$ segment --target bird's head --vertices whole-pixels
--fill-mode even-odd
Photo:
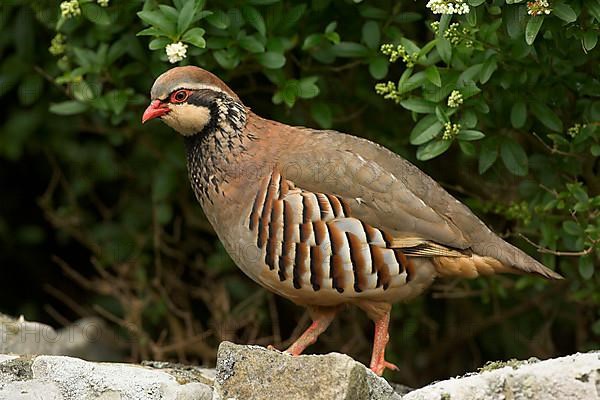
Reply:
[[[222,114],[223,102],[234,102],[242,104],[236,94],[223,82],[210,72],[195,66],[174,67],[157,78],[151,90],[151,102],[143,114],[142,123],[155,118],[159,118],[176,131],[185,136],[190,136],[203,131],[207,127],[218,123],[217,119]]]

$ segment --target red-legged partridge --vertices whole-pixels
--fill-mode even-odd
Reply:
[[[559,275],[497,236],[465,206],[412,164],[385,148],[367,140],[337,132],[294,127],[259,117],[246,107],[232,90],[213,74],[196,67],[188,66],[170,69],[156,80],[151,91],[152,102],[144,113],[142,122],[158,117],[184,137],[190,181],[196,196],[209,220],[231,257],[246,274],[262,286],[310,310],[314,322],[287,351],[297,356],[328,327],[341,305],[353,304],[364,310],[375,324],[371,369],[380,376],[386,368],[397,368],[384,358],[391,304],[415,297],[428,287],[437,276],[474,277],[502,272],[525,272],[560,280]]]

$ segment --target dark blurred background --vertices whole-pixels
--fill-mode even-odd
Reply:
[[[284,0],[197,2],[191,27],[199,27],[181,64],[198,64],[220,75],[258,115],[292,124],[339,130],[375,140],[416,163],[482,217],[495,231],[566,276],[566,281],[549,283],[533,277],[500,276],[472,281],[441,280],[425,295],[393,310],[389,359],[401,367],[388,378],[413,386],[473,370],[490,360],[545,358],[598,348],[600,331],[599,223],[600,87],[597,72],[598,9],[567,1],[576,17],[548,15],[533,44],[525,43],[531,33],[526,6],[474,0],[469,16],[455,16],[458,39],[441,38],[452,45],[451,59],[438,44],[426,49],[410,73],[438,64],[440,86],[433,71],[414,79],[413,103],[385,99],[373,89],[378,82],[397,82],[408,67],[401,60],[393,64],[378,50],[381,43],[402,43],[413,54],[437,36],[429,23],[440,18],[419,2],[319,0],[302,2]],[[123,360],[160,359],[214,365],[217,345],[223,340],[284,347],[308,325],[309,317],[304,310],[260,288],[238,270],[220,244],[189,189],[181,139],[161,123],[140,124],[154,78],[170,66],[163,48],[183,34],[175,31],[166,42],[163,25],[186,6],[186,1],[163,2],[163,9],[154,1],[77,2],[81,14],[61,12],[60,2],[4,0],[0,6],[0,193],[0,312],[61,327],[85,316],[99,316],[109,323]],[[446,98],[454,87],[473,89],[456,115],[458,122],[485,133],[484,140],[436,139],[445,147],[436,158],[412,129],[424,114],[435,115],[431,93],[443,91],[437,102],[447,113]],[[347,309],[309,352],[341,351],[368,363],[373,325],[357,310]],[[156,21],[146,14],[143,22],[136,13],[142,10],[158,13]],[[136,36],[149,22],[158,31]]]

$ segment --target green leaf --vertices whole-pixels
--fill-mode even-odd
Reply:
[[[98,25],[105,26],[110,25],[112,21],[110,16],[106,10],[96,4],[92,3],[85,3],[81,2],[81,11],[83,16],[90,21]]]
[[[324,37],[323,35],[318,33],[314,33],[307,36],[304,41],[302,46],[302,50],[308,50],[313,48],[317,46],[323,42],[324,41]]]
[[[285,64],[286,60],[283,54],[269,51],[261,54],[257,54],[256,57],[259,63],[265,67],[271,69],[277,69],[283,67]]]
[[[458,143],[461,150],[464,154],[470,157],[475,157],[477,153],[475,145],[469,142],[463,141],[459,141]]]
[[[532,16],[527,23],[525,31],[525,36],[526,42],[529,46],[533,44],[538,33],[544,21],[544,16]]]
[[[380,40],[380,32],[378,23],[374,21],[368,21],[363,25],[362,32],[362,39],[365,44],[371,49],[375,49],[379,46]]]
[[[335,31],[337,27],[337,21],[332,21],[327,25],[325,29],[325,33],[331,33]]]
[[[495,56],[490,56],[484,63],[480,72],[480,80],[481,84],[485,84],[490,79],[492,75],[497,69],[497,61]]]
[[[463,84],[467,84],[467,82],[473,82],[473,83],[477,80],[480,75],[481,70],[482,72],[483,65],[481,62],[480,64],[476,64],[471,66],[466,69],[459,75],[458,82],[459,85]]]
[[[450,42],[446,39],[442,37],[439,37],[436,43],[436,48],[441,58],[445,63],[449,65],[452,55],[452,48]]]
[[[418,51],[417,56],[419,58],[427,56],[432,49],[435,48],[438,39],[437,38],[432,40],[427,43]]]
[[[589,202],[589,197],[587,193],[580,184],[567,184],[567,187],[570,193],[576,198],[578,202],[585,203]]]
[[[192,28],[185,33],[182,38],[182,41],[189,43],[197,47],[202,48],[206,48],[206,42],[203,36],[205,33],[204,29],[200,28]]]
[[[162,35],[162,31],[158,30],[158,29],[153,27],[149,27],[149,28],[144,29],[136,34],[136,36],[158,36]]]
[[[386,76],[388,72],[389,64],[388,59],[382,56],[378,56],[371,59],[369,63],[369,71],[372,77],[376,79],[381,79]]]
[[[223,30],[228,28],[230,24],[230,19],[228,15],[224,12],[220,10],[214,10],[213,14],[206,17],[206,21],[213,26],[218,29]]]
[[[442,86],[441,78],[438,69],[435,65],[432,65],[425,69],[425,74],[428,80],[438,87]]]
[[[464,110],[462,116],[460,120],[461,125],[465,127],[470,129],[475,127],[477,125],[478,119],[477,114],[471,110]]]
[[[414,145],[420,145],[425,143],[438,136],[442,129],[442,123],[437,120],[435,116],[429,115],[420,120],[414,127],[410,134],[410,143]]]
[[[155,50],[164,49],[167,45],[171,43],[170,39],[164,37],[160,37],[152,40],[149,44],[149,49],[151,50]]]
[[[423,161],[429,160],[438,156],[445,152],[450,146],[452,142],[449,140],[438,139],[430,142],[424,145],[419,146],[417,150],[417,159]]]
[[[498,155],[498,148],[497,141],[493,138],[483,141],[480,152],[479,157],[478,168],[479,174],[483,174],[494,164],[497,159]]]
[[[160,11],[159,11],[163,16],[163,17],[167,19],[171,22],[176,25],[179,13],[178,12],[176,8],[172,6],[161,4],[158,5]]]
[[[590,51],[594,49],[598,41],[598,33],[590,30],[584,33],[583,36],[582,42],[583,46],[586,51]]]
[[[75,59],[80,66],[91,69],[97,64],[99,60],[97,59],[96,54],[92,50],[77,47],[73,47],[73,51],[75,56]]]
[[[161,31],[168,36],[172,37],[176,36],[176,27],[174,23],[164,16],[162,12],[158,11],[141,11],[137,13],[138,17],[148,24],[157,28]]]
[[[568,220],[563,222],[562,226],[564,231],[571,235],[576,236],[581,234],[582,232],[580,225],[574,221],[570,220]]]
[[[413,90],[419,87],[426,81],[425,72],[421,71],[411,76],[410,77],[410,73],[406,75],[403,74],[398,84],[398,93],[403,94]],[[412,72],[412,69],[408,69],[404,72],[411,72]],[[406,79],[402,78],[409,77]]]
[[[528,160],[527,155],[521,145],[511,139],[507,139],[501,144],[500,151],[501,157],[504,164],[509,171],[515,175],[520,176],[526,175],[528,171]]]
[[[485,137],[485,133],[475,130],[461,130],[457,136],[458,140],[466,141],[470,141],[479,140]]]
[[[580,274],[583,279],[588,280],[594,275],[595,269],[593,257],[589,255],[579,257],[578,269]]]
[[[304,78],[299,81],[298,93],[298,97],[306,99],[316,97],[319,93],[319,87],[315,84],[319,77],[310,77]]]
[[[82,80],[72,84],[73,97],[77,100],[82,102],[86,102],[91,100],[94,98],[94,94],[89,84],[86,81]]]
[[[65,101],[65,102],[50,104],[49,111],[55,114],[62,115],[72,115],[79,114],[87,110],[88,106],[85,104],[78,101]]]
[[[526,15],[525,6],[520,7],[515,6],[515,7],[504,7],[505,13],[504,11],[503,19],[505,19],[507,32],[511,39],[515,39],[520,36],[523,32],[524,25],[523,21],[524,21]]]
[[[435,110],[435,103],[424,100],[420,98],[409,98],[402,101],[401,100],[400,105],[406,109],[419,113],[433,113]]]
[[[265,48],[263,44],[258,39],[253,36],[245,36],[240,39],[238,43],[243,48],[251,53],[261,53],[265,51]]]
[[[338,57],[354,58],[363,57],[367,56],[369,53],[368,49],[363,45],[353,42],[340,42],[332,47],[331,51]]]
[[[525,103],[520,100],[513,104],[510,115],[511,125],[517,129],[522,128],[525,124],[527,117],[527,109]]]
[[[398,23],[399,24],[406,24],[415,22],[419,21],[423,19],[423,17],[420,13],[414,12],[401,12],[393,17],[394,22]],[[388,17],[386,15],[384,18]]]
[[[339,34],[336,32],[328,32],[330,33],[326,33],[323,35],[330,43],[335,44],[336,44],[340,43],[340,39],[341,41]]]
[[[591,146],[590,151],[592,155],[596,157],[600,157],[600,144],[595,144]]]
[[[191,24],[195,15],[196,8],[195,5],[195,0],[187,0],[182,8],[179,13],[177,21],[177,30],[180,35],[187,30]]]
[[[558,117],[548,106],[540,102],[536,102],[531,105],[532,112],[539,121],[548,128],[556,132],[562,132],[563,128],[562,121]]]
[[[266,26],[263,17],[257,9],[251,6],[246,5],[242,7],[242,14],[247,23],[256,29],[262,36],[266,36]]]
[[[439,122],[443,123],[441,124],[449,123],[450,121],[448,113],[440,106],[436,104],[435,110],[435,114]]]
[[[239,64],[240,60],[238,56],[233,52],[226,50],[219,50],[213,52],[213,56],[218,63],[225,69],[233,69]]]
[[[577,15],[573,9],[569,5],[565,3],[557,3],[552,5],[552,14],[563,20],[568,23],[576,22],[577,18]]]
[[[594,0],[590,1],[586,1],[586,6],[589,7],[589,12],[596,20],[596,21],[600,22],[600,1],[598,0]]]

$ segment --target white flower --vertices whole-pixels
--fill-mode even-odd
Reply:
[[[548,1],[546,0],[535,0],[537,1],[532,1],[527,3],[528,14],[534,16],[540,15],[543,14],[549,15],[550,14],[552,10]]]
[[[575,125],[567,129],[567,135],[571,137],[571,138],[575,138],[581,131],[583,129],[587,127],[587,125],[585,124],[576,123]]]
[[[109,0],[97,0],[98,5],[100,5],[102,7],[108,7],[109,3]]]
[[[453,90],[449,96],[447,102],[448,107],[455,108],[459,107],[463,102],[463,97],[460,91],[456,90]]]
[[[186,56],[188,46],[180,41],[176,43],[168,44],[165,50],[170,63],[175,63],[183,60]]]
[[[451,140],[455,137],[457,136],[461,129],[461,125],[454,123],[448,122],[444,124],[444,130],[442,138],[444,140]]]
[[[63,1],[60,5],[61,13],[62,16],[66,18],[70,18],[76,16],[80,16],[81,12],[80,6],[78,0],[71,0],[67,1]]]
[[[64,53],[65,51],[65,36],[59,33],[51,40],[51,45],[49,48],[49,52],[53,55],[60,55]]]
[[[470,12],[470,7],[462,0],[429,0],[425,7],[432,9],[430,10],[435,14],[466,14]]]

